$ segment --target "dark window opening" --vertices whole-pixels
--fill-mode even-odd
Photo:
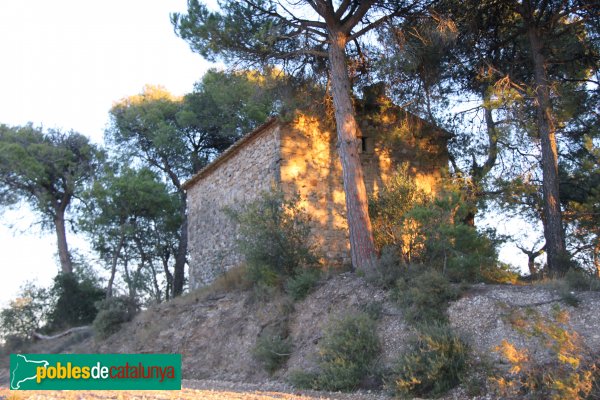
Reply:
[[[367,137],[361,137],[361,152],[363,153],[367,153],[368,151],[368,142]]]

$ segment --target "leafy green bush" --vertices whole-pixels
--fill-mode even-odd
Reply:
[[[135,306],[129,298],[124,296],[119,297],[112,297],[104,299],[96,303],[97,308],[99,310],[93,322],[93,328],[97,337],[103,339],[108,337],[120,329],[120,326],[125,322],[130,321],[133,317],[133,310]]]
[[[502,284],[516,284],[522,279],[521,272],[519,268],[509,264],[505,263],[499,261],[495,268],[488,268],[480,270],[478,274],[479,278],[484,282]]]
[[[472,282],[483,280],[482,271],[497,269],[497,255],[494,242],[485,234],[462,222],[467,209],[459,191],[447,190],[434,199],[422,205],[415,206],[407,213],[406,218],[412,221],[414,241],[413,261],[435,267],[455,282],[464,281]]]
[[[429,197],[425,192],[417,187],[414,177],[410,172],[408,163],[404,163],[389,180],[385,186],[375,195],[369,198],[369,211],[373,227],[374,240],[378,248],[382,249],[387,246],[399,246],[407,262],[411,261],[412,242],[413,238],[410,234],[409,222],[406,218],[407,213],[414,207],[425,203]]]
[[[394,263],[397,267],[403,264],[424,264],[436,268],[441,271],[453,281],[466,281],[470,282],[493,279],[498,275],[495,271],[498,265],[496,247],[498,240],[488,232],[479,232],[474,227],[464,223],[469,210],[460,186],[460,182],[448,182],[436,195],[428,194],[419,188],[405,165],[396,173],[378,194],[370,199],[370,211],[377,246],[382,249],[383,257],[392,254],[402,262]],[[382,285],[389,287],[393,276],[383,275]],[[383,266],[391,266],[388,260],[383,260]],[[398,271],[398,268],[390,268],[386,272]],[[499,279],[505,280],[504,274],[500,274]]]
[[[61,273],[55,277],[51,293],[56,300],[52,310],[48,316],[48,329],[52,331],[60,330],[75,326],[86,325],[92,323],[98,311],[95,305],[96,302],[104,298],[105,294],[104,290],[99,287],[93,279],[85,276],[79,276],[73,273]]]
[[[570,268],[562,278],[552,278],[546,281],[541,281],[542,284],[552,289],[557,290],[563,301],[568,305],[576,307],[580,304],[580,300],[578,296],[578,292],[583,291],[600,291],[600,279],[594,275],[580,268]]]
[[[314,389],[319,387],[318,380],[318,373],[313,371],[298,370],[294,370],[290,372],[288,380],[291,385],[296,388],[305,389]]]
[[[447,322],[446,310],[449,302],[458,298],[460,294],[459,290],[452,286],[448,279],[438,271],[432,269],[412,267],[407,274],[405,278],[397,281],[397,285],[392,294],[404,311],[406,321],[415,324],[436,322]]]
[[[286,291],[294,301],[298,301],[302,300],[314,289],[321,278],[321,272],[319,269],[309,268],[299,272],[294,276],[287,279],[286,284]]]
[[[318,361],[318,370],[317,374],[307,373],[295,373],[292,380],[299,384],[309,384],[312,389],[350,391],[356,389],[373,371],[375,361],[380,352],[380,346],[376,331],[376,322],[364,313],[349,314],[329,325],[319,346]]]
[[[469,348],[462,340],[453,333],[448,325],[435,323],[421,326],[419,333],[409,344],[409,349],[400,357],[388,378],[388,386],[395,391],[397,395],[404,397],[424,396],[437,397],[443,394],[460,383],[466,368],[469,354]]]
[[[66,329],[70,327],[90,324],[98,313],[94,303],[104,297],[104,291],[98,287],[94,280],[86,277],[81,274],[72,273],[68,274],[61,273],[55,277],[53,286],[49,289],[38,287],[30,283],[23,286],[17,298],[11,301],[8,307],[0,310],[0,338],[13,343],[24,343],[31,339],[33,332],[49,333]]]
[[[226,209],[227,214],[237,223],[239,236],[237,240],[237,244],[246,261],[249,280],[256,284],[260,283],[269,286],[280,286],[289,277],[294,277],[302,268],[316,265],[318,261],[307,241],[310,230],[308,218],[298,204],[298,198],[286,199],[282,191],[262,192],[259,199],[250,203],[239,209]]]
[[[254,358],[264,367],[266,371],[272,374],[284,365],[291,354],[293,346],[290,338],[284,338],[281,333],[272,333],[266,332],[259,337],[252,351]]]

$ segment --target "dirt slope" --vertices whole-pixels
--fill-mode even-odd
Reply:
[[[31,352],[67,352],[142,353],[151,352],[182,353],[184,379],[255,383],[264,386],[269,382],[284,385],[291,371],[296,369],[309,370],[315,367],[315,356],[325,325],[345,313],[363,309],[367,303],[381,303],[382,316],[378,323],[378,334],[384,349],[380,364],[389,365],[403,350],[413,330],[403,322],[401,310],[389,299],[389,294],[371,285],[362,278],[348,273],[331,277],[305,300],[294,304],[280,295],[272,295],[268,301],[260,301],[250,292],[235,291],[227,293],[214,293],[210,296],[190,295],[183,299],[154,307],[139,315],[114,335],[102,342],[91,337],[81,338],[78,344],[74,339],[64,338],[51,343],[38,344]],[[529,347],[534,357],[545,357],[544,350],[534,340],[528,339],[514,329],[510,318],[524,310],[549,316],[557,306],[569,312],[571,325],[580,334],[584,346],[593,351],[600,351],[600,292],[583,292],[576,294],[582,303],[576,308],[566,305],[555,291],[543,287],[526,286],[474,285],[462,298],[451,305],[448,312],[452,326],[468,340],[476,356],[499,364],[501,358],[491,350],[505,338],[518,345]],[[260,333],[264,330],[287,321],[294,348],[286,366],[272,376],[268,375],[252,357],[252,350]],[[448,398],[462,398],[455,393]]]

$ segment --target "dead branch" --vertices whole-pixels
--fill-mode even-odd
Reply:
[[[91,325],[87,325],[89,326],[84,326],[71,328],[65,331],[58,334],[49,336],[41,334],[37,332],[34,332],[33,335],[36,339],[45,340],[51,340],[59,338],[76,332],[91,331],[92,327]]]

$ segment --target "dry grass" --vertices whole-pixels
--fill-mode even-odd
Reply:
[[[103,400],[107,399],[132,400],[172,400],[176,399],[187,400],[205,399],[209,400],[213,399],[218,400],[260,400],[279,399],[283,400],[288,399],[316,399],[314,397],[292,394],[273,392],[253,392],[249,393],[225,391],[183,389],[179,391],[40,391],[12,392],[6,389],[0,389],[0,399],[13,400],[32,400],[36,399],[59,400]]]
[[[39,399],[50,400],[106,400],[110,399],[127,400],[194,400],[198,399],[209,400],[270,400],[274,399],[283,400],[309,400],[324,399],[355,400],[377,399],[381,397],[364,394],[346,394],[334,393],[312,394],[288,393],[251,390],[245,392],[228,390],[212,389],[191,389],[187,388],[177,391],[16,391],[12,391],[0,387],[0,400],[35,400]]]
[[[170,301],[170,305],[186,305],[196,303],[217,295],[231,292],[237,290],[244,290],[250,288],[250,283],[246,280],[247,269],[245,265],[240,265],[225,272],[209,285],[189,292]]]

